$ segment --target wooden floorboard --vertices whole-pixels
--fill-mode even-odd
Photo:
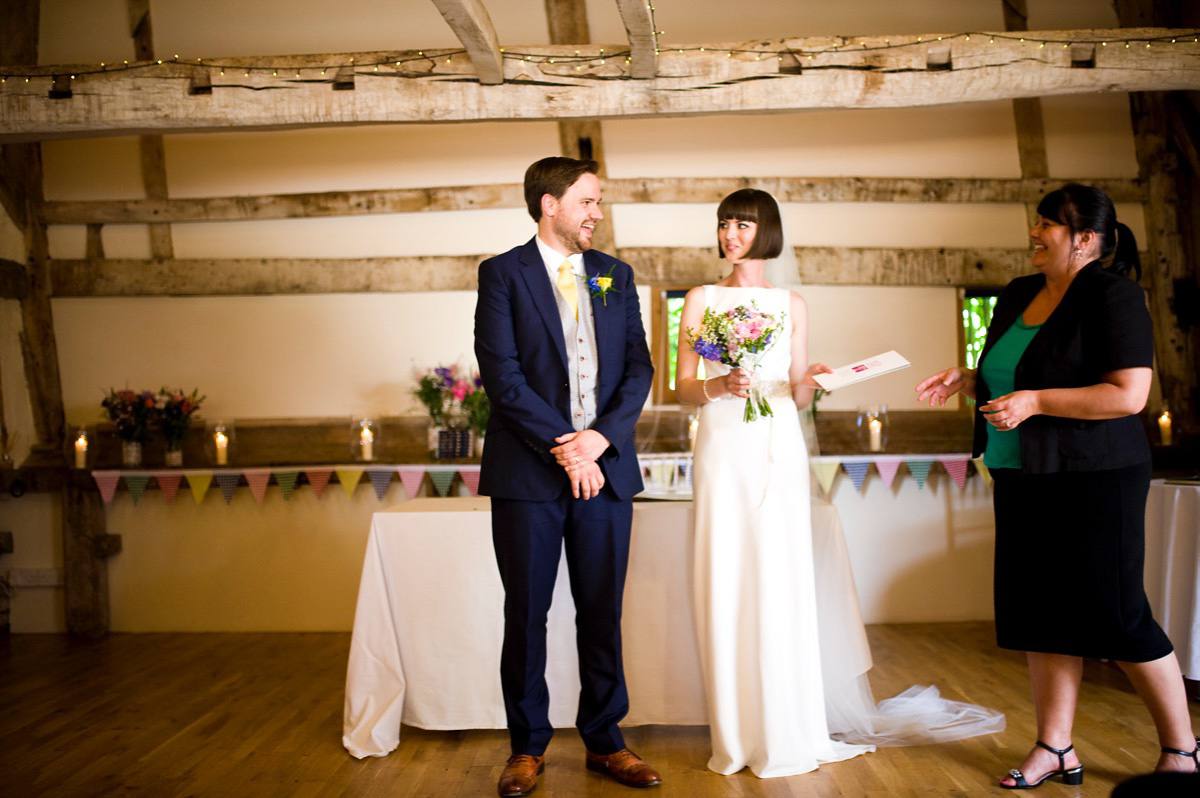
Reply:
[[[0,637],[0,796],[17,798],[115,796],[277,796],[289,798],[348,798],[359,796],[449,797],[491,795],[508,750],[505,731],[432,732],[404,727],[399,748],[387,757],[356,761],[341,746],[342,701],[349,634],[116,634],[95,642],[45,634]],[[708,736],[705,727],[642,726],[626,730],[629,744],[661,770],[665,785],[649,793],[664,798],[799,798],[1012,795],[993,786],[997,777],[1020,761],[1035,736],[1023,655],[995,649],[990,623],[878,625],[868,628],[876,663],[871,678],[877,699],[888,697],[912,685],[937,684],[945,696],[1001,709],[1008,714],[1008,729],[1001,734],[947,744],[887,749],[792,778],[761,780],[746,772],[725,778],[707,770]],[[1121,673],[1109,664],[1088,661],[1075,741],[1087,769],[1083,787],[1045,786],[1038,793],[1059,796],[1108,796],[1116,784],[1153,766],[1158,752],[1151,721]],[[556,733],[537,795],[599,798],[637,794],[582,768],[583,748],[573,730]],[[1200,707],[1193,702],[1192,715],[1200,729]]]

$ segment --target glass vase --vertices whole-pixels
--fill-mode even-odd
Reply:
[[[168,441],[164,456],[164,462],[167,467],[181,467],[183,464],[183,450],[181,441]]]
[[[142,465],[142,443],[137,441],[122,441],[122,466],[128,468],[135,468]]]

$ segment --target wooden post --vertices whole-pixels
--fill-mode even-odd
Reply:
[[[67,630],[72,634],[92,638],[103,636],[109,631],[110,617],[106,558],[121,551],[121,537],[107,534],[103,503],[98,490],[87,473],[70,474],[63,493],[64,588]]]
[[[551,44],[585,44],[591,41],[585,0],[544,0]],[[600,167],[599,178],[607,177],[601,126],[599,120],[572,120],[558,122],[561,154],[565,156],[578,159],[592,159],[598,162]],[[615,240],[612,219],[608,217],[607,224],[599,225],[594,232],[593,243],[596,249],[616,256]]]
[[[1140,172],[1149,190],[1146,207],[1147,241],[1143,243],[1150,257],[1142,266],[1149,291],[1149,307],[1155,330],[1156,366],[1164,402],[1170,409],[1171,415],[1187,434],[1197,429],[1196,403],[1197,383],[1195,346],[1191,335],[1182,328],[1185,309],[1178,306],[1176,287],[1196,278],[1185,251],[1181,226],[1180,195],[1176,179],[1178,159],[1168,148],[1166,132],[1168,117],[1164,94],[1157,92],[1131,93],[1130,100]],[[1157,408],[1149,408],[1157,416]]]

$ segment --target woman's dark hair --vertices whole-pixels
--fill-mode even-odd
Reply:
[[[746,257],[752,260],[778,258],[782,251],[783,241],[783,230],[778,205],[769,193],[756,189],[748,188],[736,191],[722,200],[717,211],[718,221],[735,220],[757,223],[757,232]],[[720,243],[720,235],[718,231],[718,254],[724,258]]]
[[[1076,183],[1068,183],[1046,195],[1037,205],[1037,213],[1043,218],[1065,225],[1072,236],[1088,231],[1096,233],[1101,239],[1101,260],[1105,268],[1124,276],[1133,270],[1135,279],[1140,279],[1141,267],[1136,240],[1131,230],[1116,219],[1116,212],[1112,202],[1105,192],[1095,187]]]
[[[581,160],[558,156],[542,158],[528,167],[524,179],[524,195],[528,210],[535,222],[539,221],[542,215],[541,200],[544,195],[548,194],[560,200],[568,189],[584,174],[599,174],[599,164],[593,160]]]

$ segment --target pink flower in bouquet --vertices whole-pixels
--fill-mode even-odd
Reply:
[[[462,402],[470,390],[467,379],[459,378],[454,384],[452,388],[452,394],[455,400]]]

